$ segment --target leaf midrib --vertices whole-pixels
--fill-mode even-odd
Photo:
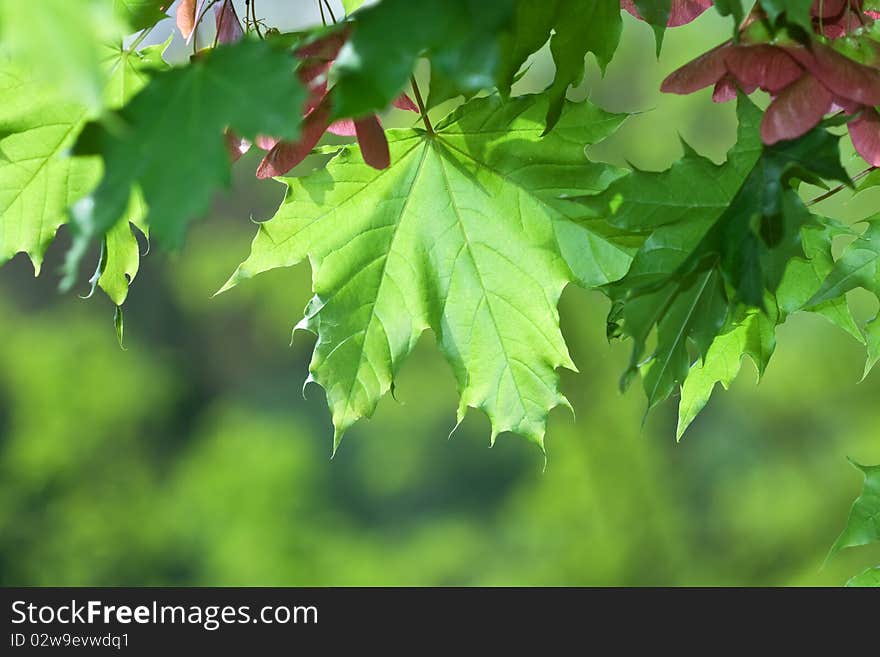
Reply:
[[[360,372],[363,365],[366,352],[367,339],[374,319],[376,315],[376,306],[379,302],[383,285],[386,279],[385,274],[390,256],[394,249],[394,244],[399,234],[399,230],[412,197],[412,192],[422,172],[429,148],[423,141],[423,150],[407,192],[405,200],[394,224],[395,228],[387,249],[381,271],[379,275],[379,283],[374,300],[371,304],[370,315],[366,326],[362,331],[364,338],[360,347],[358,362],[346,399],[344,410],[346,416],[352,409],[353,392],[356,384],[364,385],[360,379]],[[392,360],[392,378],[393,376],[393,354],[389,344],[389,356]],[[398,165],[402,162],[404,157],[398,160]],[[392,168],[388,167],[380,176]],[[404,154],[408,155],[415,147]]]

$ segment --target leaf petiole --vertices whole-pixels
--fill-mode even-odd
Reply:
[[[422,119],[425,126],[426,130],[429,135],[435,135],[434,130],[427,113],[421,93],[414,75],[411,75],[411,84],[413,91],[420,113]]]

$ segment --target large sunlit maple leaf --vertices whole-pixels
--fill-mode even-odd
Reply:
[[[621,171],[586,159],[585,147],[608,136],[625,119],[586,103],[565,103],[558,125],[542,140],[549,96],[525,96],[505,102],[494,96],[471,101],[444,120],[433,134],[421,129],[387,131],[392,165],[381,172],[366,165],[356,147],[343,148],[326,167],[304,178],[281,178],[290,188],[275,217],[261,225],[248,259],[240,265],[224,289],[264,271],[311,260],[314,294],[300,327],[318,334],[309,377],[325,388],[336,431],[334,445],[355,421],[371,414],[425,329],[431,328],[457,377],[460,396],[459,422],[469,407],[482,408],[491,419],[493,441],[498,432],[515,431],[542,446],[548,411],[568,402],[558,388],[558,367],[575,368],[558,326],[557,301],[569,280],[599,286],[623,276],[630,262],[630,250],[600,222],[578,222],[581,208],[559,196],[603,190]]]

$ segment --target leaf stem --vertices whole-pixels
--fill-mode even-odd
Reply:
[[[328,0],[323,0],[323,3],[327,10],[330,16],[331,20],[333,24],[336,24],[337,20]]]
[[[253,24],[256,33],[260,39],[264,38],[258,23],[255,5],[256,0],[250,0],[249,4],[252,16]]]
[[[433,135],[435,134],[434,130],[427,113],[422,96],[416,81],[415,75],[411,75],[411,84],[420,113],[422,119],[428,134]]]
[[[851,185],[848,184],[841,184],[836,187],[814,198],[806,203],[806,207],[810,207],[830,198]],[[865,177],[879,167],[876,166],[872,166],[851,177],[853,183]]]
[[[144,40],[153,30],[155,28],[155,24],[143,30],[139,34],[126,50],[129,52],[135,52],[137,48]]]

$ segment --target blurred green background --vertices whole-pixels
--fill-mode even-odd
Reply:
[[[56,273],[67,242],[63,229],[39,280],[21,255],[0,273],[0,585],[838,585],[879,559],[876,548],[850,550],[821,566],[862,482],[845,457],[880,463],[878,372],[859,385],[864,356],[858,344],[817,317],[795,317],[781,329],[777,353],[759,387],[749,364],[729,393],[718,392],[679,446],[674,441],[676,406],[668,403],[642,424],[645,401],[638,387],[621,396],[616,385],[630,345],[608,345],[603,335],[607,305],[600,295],[570,288],[562,299],[563,330],[581,374],[563,373],[563,386],[578,415],[555,411],[548,430],[548,463],[534,446],[507,434],[488,449],[489,423],[474,410],[449,441],[457,404],[453,375],[426,334],[397,383],[397,400],[384,399],[374,419],[352,429],[334,460],[329,459],[332,431],[320,388],[300,395],[313,339],[302,332],[288,349],[289,333],[309,297],[309,268],[273,272],[217,298],[210,297],[249,250],[254,218],[268,218],[284,192],[280,184],[253,179],[254,155],[236,164],[234,186],[191,234],[183,254],[149,253],[126,307],[126,352],[117,348],[109,301],[98,295],[88,301],[56,294]],[[710,11],[691,26],[670,32],[658,63],[650,29],[626,16],[623,45],[603,80],[591,60],[587,80],[571,97],[586,97],[611,110],[637,112],[614,138],[590,151],[594,157],[651,169],[664,168],[681,154],[680,136],[719,162],[734,139],[734,107],[712,105],[708,91],[685,98],[658,94],[659,81],[674,68],[727,37],[729,24]],[[864,194],[827,203],[829,214],[852,221],[870,214],[879,197]],[[317,19],[312,3],[292,18],[280,2],[263,1],[268,23],[290,28]],[[549,80],[553,66],[542,52],[521,84],[522,90],[537,90]]]

